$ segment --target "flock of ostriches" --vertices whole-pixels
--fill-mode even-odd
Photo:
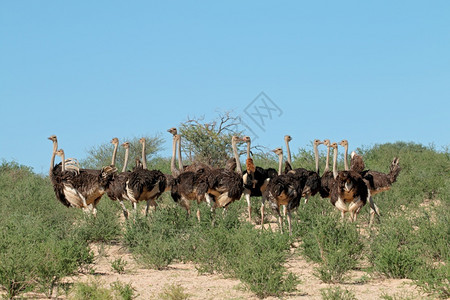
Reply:
[[[181,156],[181,138],[175,127],[168,130],[173,136],[171,167],[171,174],[164,174],[158,170],[148,170],[146,160],[145,139],[141,139],[142,149],[142,160],[136,159],[136,165],[132,171],[127,171],[129,147],[128,141],[122,144],[125,150],[125,159],[122,171],[118,172],[115,164],[119,141],[114,137],[111,142],[114,146],[111,165],[98,170],[81,168],[75,159],[65,159],[64,151],[58,148],[57,137],[53,135],[49,139],[53,141],[53,151],[49,173],[57,199],[67,207],[77,207],[96,215],[96,207],[105,192],[111,200],[117,200],[121,204],[125,218],[129,215],[123,201],[131,201],[135,212],[139,201],[147,201],[146,215],[150,205],[156,207],[156,201],[165,190],[170,192],[173,200],[183,206],[190,215],[190,201],[207,202],[212,211],[218,207],[225,207],[244,196],[248,204],[248,217],[251,221],[251,204],[250,197],[262,197],[261,214],[261,226],[264,219],[264,205],[267,201],[278,216],[281,232],[283,222],[280,207],[284,205],[291,234],[291,211],[299,206],[302,196],[307,204],[309,197],[319,193],[322,198],[329,198],[331,203],[341,212],[342,218],[349,212],[351,221],[355,221],[360,210],[368,201],[370,206],[370,225],[375,215],[379,215],[379,210],[372,198],[376,194],[390,189],[400,172],[399,159],[394,157],[388,174],[366,169],[362,157],[352,151],[350,167],[348,165],[348,141],[342,140],[339,144],[345,149],[344,160],[345,171],[337,171],[338,144],[326,140],[314,140],[315,171],[302,168],[292,169],[291,164],[291,156],[289,146],[290,136],[285,136],[287,160],[283,171],[283,150],[279,148],[273,150],[279,157],[278,171],[272,168],[265,169],[254,165],[250,150],[251,139],[247,136],[242,137],[232,136],[232,146],[234,158],[229,159],[223,168],[217,168],[198,162],[184,167]],[[247,143],[246,171],[242,172],[237,146],[238,141]],[[327,147],[326,165],[323,174],[319,175],[319,160],[318,147],[321,143]],[[333,148],[333,162],[332,171],[329,170],[330,148]],[[55,165],[55,156],[61,157],[61,163]],[[178,151],[178,169],[175,163]],[[197,217],[200,221],[200,211],[197,209]]]

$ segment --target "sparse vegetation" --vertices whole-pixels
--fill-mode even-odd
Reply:
[[[34,173],[31,169],[13,162],[3,162],[0,166],[0,209],[3,213],[0,219],[0,294],[8,299],[19,297],[26,292],[40,292],[48,297],[55,296],[58,290],[67,286],[61,283],[62,279],[90,269],[94,258],[88,243],[96,242],[100,245],[119,242],[129,249],[138,263],[149,268],[164,269],[174,262],[194,262],[199,272],[219,273],[239,279],[247,289],[259,297],[278,296],[294,291],[301,280],[287,270],[286,260],[302,255],[317,264],[316,274],[323,282],[338,283],[344,281],[349,271],[359,268],[364,260],[367,275],[359,284],[370,282],[372,275],[394,278],[408,278],[426,294],[444,299],[450,297],[449,286],[450,260],[450,156],[447,150],[439,152],[432,148],[415,144],[398,142],[360,150],[368,168],[386,172],[392,157],[399,156],[402,172],[391,190],[375,196],[374,200],[381,209],[382,217],[369,232],[367,224],[369,215],[367,204],[356,223],[341,221],[339,213],[326,201],[317,196],[311,198],[307,206],[302,203],[294,214],[293,235],[281,234],[277,231],[255,229],[253,225],[245,221],[246,201],[235,201],[224,215],[219,209],[213,217],[205,203],[200,204],[202,219],[199,223],[194,216],[187,218],[185,210],[171,200],[169,195],[163,195],[158,209],[147,217],[139,213],[128,221],[120,221],[121,210],[118,204],[104,197],[99,204],[97,218],[93,218],[76,209],[68,209],[57,202],[48,178]],[[134,299],[136,292],[131,285],[118,282],[107,288],[94,279],[87,283],[75,283],[67,296],[72,299]],[[355,299],[353,292],[337,288],[330,288],[322,292],[323,299]],[[313,168],[313,157],[310,150],[301,150],[294,158],[293,165]],[[274,167],[277,163],[265,155],[255,155],[255,163],[263,167]],[[166,298],[171,299],[185,299],[189,297],[181,287],[173,286],[164,294],[182,298]],[[117,258],[110,262],[112,269],[120,275],[127,269],[124,259]],[[151,161],[158,166],[168,166],[167,159],[155,157]],[[255,221],[259,221],[259,199],[253,199]],[[294,242],[299,244],[299,251],[290,251]],[[385,299],[400,299],[402,297],[384,295]]]
[[[163,291],[163,292],[158,294],[158,299],[165,300],[185,300],[189,299],[190,295],[185,292],[183,287],[179,285],[175,284],[171,284],[166,286],[165,287]]]
[[[339,287],[329,287],[331,288],[322,289],[321,291],[321,295],[323,300],[355,300],[357,299],[354,294],[354,293],[346,289],[343,289]]]
[[[112,270],[113,270],[118,273],[121,274],[125,273],[125,268],[127,264],[127,262],[123,260],[121,259],[123,258],[118,258],[111,262],[111,266]]]

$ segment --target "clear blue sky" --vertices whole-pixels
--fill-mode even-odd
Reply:
[[[216,117],[218,111],[233,110],[251,123],[246,113],[259,106],[255,99],[263,91],[281,110],[272,112],[272,119],[266,117],[262,129],[253,123],[249,125],[260,137],[254,142],[271,148],[282,146],[284,134],[291,134],[293,148],[305,147],[314,139],[349,140],[350,150],[360,146],[401,140],[436,145],[438,149],[450,143],[450,1],[289,1],[107,1],[0,1],[0,159],[13,160],[33,167],[36,172],[47,172],[51,154],[51,142],[46,138],[55,133],[68,156],[83,159],[91,146],[107,142],[113,137],[135,137],[159,134],[167,139],[162,156],[169,156],[170,137],[166,130],[193,116]]]

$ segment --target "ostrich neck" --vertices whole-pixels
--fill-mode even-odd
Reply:
[[[114,148],[113,152],[111,165],[114,166],[115,166],[116,158],[117,151],[118,147],[118,143],[116,144],[114,144]]]
[[[62,166],[62,172],[66,171],[65,170],[65,154],[63,154],[65,153],[61,154]]]
[[[248,141],[247,142],[247,159],[250,158],[250,143],[252,142]]]
[[[146,169],[147,169],[146,155],[145,150],[146,144],[147,143],[143,142],[142,147],[142,160],[143,168]]]
[[[281,154],[277,155],[279,156],[279,162],[278,171],[278,175],[281,175],[282,173],[282,167],[283,155]]]
[[[52,172],[54,167],[54,163],[57,149],[58,146],[57,141],[53,141],[53,152],[52,154],[50,167],[49,174],[50,178],[52,176]]]
[[[345,146],[344,161],[344,167],[347,172],[349,170],[348,163],[348,146]]]
[[[336,179],[338,174],[337,167],[337,158],[338,152],[337,147],[335,148],[333,148],[334,153],[333,158],[333,175],[334,179]]]
[[[319,157],[318,148],[317,144],[314,143],[314,148],[315,158],[316,168],[315,170],[318,175],[319,173]]]
[[[236,161],[236,165],[237,173],[241,175],[242,175],[242,171],[240,161],[239,154],[238,154],[236,142],[233,139],[232,141],[232,145],[234,156]]]
[[[124,163],[123,167],[122,172],[126,172],[127,167],[128,163],[129,149],[130,148],[126,148],[125,151],[125,156]]]
[[[285,140],[286,144],[287,156],[287,160],[290,165],[292,165],[291,156],[290,148],[289,143],[289,141],[287,140]]]
[[[324,173],[329,171],[329,160],[330,150],[330,146],[327,146],[327,150],[326,163],[324,171]]]
[[[172,153],[171,163],[170,166],[172,175],[175,175],[176,171],[175,163],[176,149],[177,142],[177,138],[174,134],[173,138]]]
[[[179,171],[182,171],[183,169],[182,157],[181,150],[181,136],[178,136],[178,167]]]

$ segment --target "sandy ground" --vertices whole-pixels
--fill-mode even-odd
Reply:
[[[225,277],[219,274],[208,275],[198,274],[194,264],[175,263],[170,265],[167,270],[159,270],[145,269],[136,264],[132,256],[125,248],[118,245],[107,245],[93,244],[92,248],[96,256],[96,261],[94,267],[95,275],[82,275],[68,279],[67,282],[84,282],[89,281],[96,277],[107,288],[112,282],[119,281],[126,284],[131,284],[139,295],[136,299],[159,299],[158,295],[167,287],[174,284],[182,287],[183,291],[190,295],[189,299],[258,299],[254,294],[247,290],[239,280]],[[298,291],[290,294],[284,295],[282,299],[322,299],[321,289],[338,286],[353,292],[358,299],[381,299],[382,295],[396,296],[398,300],[405,297],[411,299],[421,299],[422,297],[417,289],[411,284],[411,280],[406,280],[374,278],[362,271],[353,271],[349,276],[348,283],[331,285],[323,283],[314,275],[314,265],[301,258],[289,259],[287,266],[289,270],[297,275],[301,281],[298,287]],[[127,262],[124,274],[118,274],[111,267],[111,262],[120,258]],[[271,297],[269,299],[277,299]]]

